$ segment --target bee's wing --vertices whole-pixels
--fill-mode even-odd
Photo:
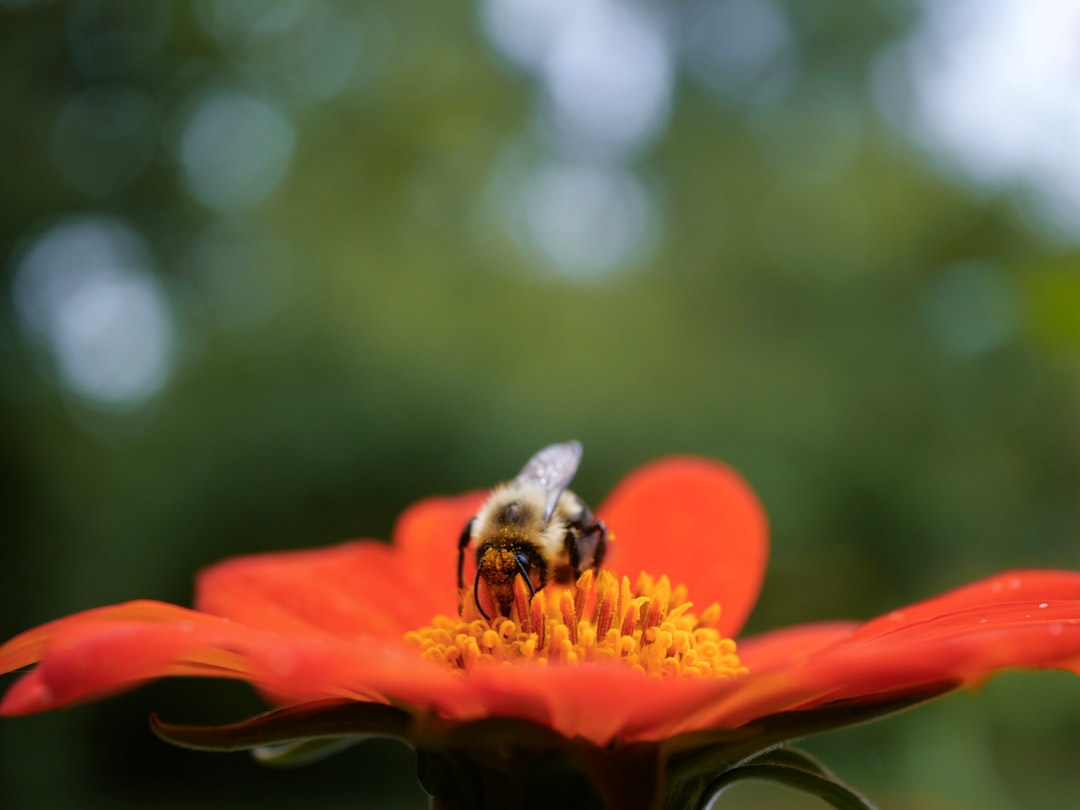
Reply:
[[[527,463],[512,483],[542,487],[545,493],[545,506],[544,521],[548,520],[553,512],[560,497],[572,480],[579,465],[583,452],[582,443],[575,441],[551,445],[537,452]]]

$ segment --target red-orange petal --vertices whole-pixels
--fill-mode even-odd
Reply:
[[[248,628],[228,620],[162,604],[140,604],[136,606],[116,606],[73,616],[50,627],[52,632],[33,631],[32,643],[20,642],[12,659],[24,664],[40,658],[42,663],[18,680],[0,703],[0,714],[17,715],[57,708],[79,701],[103,697],[169,675],[235,678],[244,680],[285,704],[330,698],[387,701],[459,720],[496,716],[526,719],[546,725],[569,737],[582,736],[602,745],[612,741],[643,706],[660,715],[670,699],[698,686],[643,677],[623,666],[539,667],[495,667],[477,670],[468,679],[416,656],[412,648],[378,639],[358,639],[350,644],[328,636],[295,635]]]
[[[749,676],[730,689],[720,690],[696,711],[687,706],[669,731],[676,732],[700,728],[737,726],[764,716],[840,700],[856,701],[903,693],[921,687],[950,681],[958,686],[975,684],[1006,668],[1051,668],[1080,673],[1080,601],[1076,588],[1080,578],[1072,572],[1022,572],[1019,586],[1011,590],[1026,597],[1019,601],[1004,601],[994,582],[1014,582],[1015,571],[873,620],[852,631],[841,629],[831,641],[827,627],[820,633],[808,629],[809,649],[799,649],[801,632],[782,633],[755,652],[754,644],[747,645]],[[1037,591],[1024,589],[1023,580],[1029,576],[1043,587]],[[927,615],[929,602],[947,610],[939,615]]]
[[[741,661],[752,673],[791,665],[803,660],[814,651],[849,638],[859,626],[858,622],[839,621],[795,625],[738,640],[738,653]]]
[[[462,495],[428,498],[413,505],[400,515],[393,532],[393,547],[401,555],[405,569],[412,578],[411,583],[415,590],[427,593],[436,607],[427,618],[437,614],[452,614],[457,612],[457,570],[458,542],[465,526],[476,513],[488,495],[486,491],[473,491]]]
[[[976,684],[1005,668],[1051,668],[1080,673],[1080,623],[1063,618],[1067,615],[1077,616],[1080,605],[1074,604],[1041,620],[1024,623],[1014,621],[945,633],[935,638],[904,642],[877,641],[866,644],[841,644],[811,656],[802,667],[790,670],[774,670],[748,682],[745,688],[730,694],[713,710],[711,718],[698,718],[697,722],[739,725],[770,713],[810,707],[838,700],[876,699],[884,695],[900,695],[923,686],[952,681],[958,686]]]
[[[32,649],[32,661],[41,660],[37,667],[14,684],[0,704],[0,714],[16,715],[56,708],[83,699],[111,694],[145,681],[167,675],[204,675],[229,678],[249,678],[250,673],[231,650],[249,630],[222,619],[164,604],[143,602],[90,611],[55,622],[12,640],[0,652],[2,658],[10,646],[24,662]],[[119,616],[136,616],[140,618],[115,618]]]
[[[1014,570],[997,574],[890,613],[865,623],[856,631],[859,638],[884,635],[898,629],[916,626],[927,620],[935,620],[948,613],[1010,602],[1033,602],[1037,604],[1049,600],[1080,599],[1080,573],[1054,570]]]
[[[326,548],[233,558],[204,569],[196,579],[196,608],[255,627],[284,632],[324,634],[346,639],[365,634],[397,639],[408,630],[426,624],[435,614],[456,612],[456,567],[457,541],[465,524],[482,503],[485,493],[475,492],[461,496],[426,499],[406,510],[397,522],[392,546],[376,541],[356,541]]]
[[[672,721],[672,709],[682,704],[700,702],[706,682],[716,687],[719,683],[685,679],[649,677],[620,664],[598,663],[573,666],[493,666],[472,671],[466,682],[468,692],[479,701],[480,714],[443,704],[447,716],[465,720],[483,716],[513,717],[548,726],[568,738],[583,737],[602,747],[617,739],[631,739],[625,735],[629,729],[646,726],[651,733],[640,733],[632,739],[658,739],[664,735],[655,733]]]
[[[605,565],[634,579],[642,570],[654,575],[666,574],[672,582],[686,584],[692,601],[702,607],[718,600],[724,609],[718,626],[725,636],[734,636],[745,622],[759,593],[768,554],[767,522],[760,502],[745,481],[727,466],[701,458],[677,457],[650,463],[624,478],[597,511],[615,536]]]
[[[320,549],[251,556],[229,559],[203,570],[197,577],[195,604],[201,610],[258,628],[291,633],[326,634],[345,639],[367,634],[396,638],[409,629],[429,620],[439,604],[429,589],[416,589],[401,555],[386,544],[375,541],[356,541]]]
[[[0,646],[0,674],[22,668],[41,660],[46,643],[56,636],[70,629],[110,621],[132,621],[150,624],[192,621],[217,623],[218,619],[176,605],[150,600],[137,600],[129,602],[84,611],[46,623],[16,636]]]
[[[362,637],[347,642],[328,636],[292,635],[249,628],[229,620],[163,604],[151,610],[149,618],[114,618],[146,611],[146,602],[135,610],[123,605],[80,614],[18,638],[2,648],[5,664],[23,665],[41,660],[37,667],[17,680],[0,703],[0,714],[16,715],[56,708],[78,701],[106,696],[157,678],[172,675],[243,679],[279,702],[290,703],[333,697],[386,702],[392,699],[417,708],[484,714],[456,674],[423,660],[401,642]]]

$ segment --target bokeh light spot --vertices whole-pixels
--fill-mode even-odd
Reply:
[[[535,71],[540,68],[564,28],[574,13],[596,2],[596,0],[485,0],[480,6],[481,20],[485,31],[492,44],[506,57],[524,68]]]
[[[575,13],[561,30],[542,69],[547,115],[556,132],[572,145],[588,150],[621,156],[636,152],[665,127],[669,119],[673,88],[672,55],[659,19],[638,6],[609,2],[589,4]]]
[[[925,307],[925,313],[932,329],[946,352],[955,357],[967,357],[977,355],[1001,346],[1014,337],[1019,326],[1021,313],[1016,292],[1009,278],[994,264],[983,261],[970,261],[957,264],[946,270],[928,296]]]
[[[199,0],[194,5],[197,17],[202,26],[224,44],[233,45],[239,44],[244,45],[260,39],[280,36],[294,26],[304,13],[307,3],[303,0],[261,0],[257,2],[230,0]]]
[[[518,189],[516,230],[520,244],[530,249],[558,274],[581,279],[600,278],[627,267],[645,253],[655,229],[656,211],[648,194],[638,179],[626,170],[606,166],[553,163],[535,168],[521,176]]]
[[[374,71],[376,59],[359,22],[336,7],[313,3],[308,5],[308,12],[296,28],[293,36],[287,39],[277,50],[277,63],[288,86],[300,94],[315,99],[326,99],[340,92],[363,64],[370,72]],[[367,21],[374,20],[374,12],[368,12]]]
[[[1012,0],[933,2],[921,0],[921,19],[909,39],[882,54],[875,75],[877,96],[891,121],[912,136],[951,171],[980,184],[1005,188],[1019,187],[1034,198],[1036,212],[1053,228],[1071,231],[1073,239],[1080,238],[1080,81],[1080,50],[1077,46],[1077,32],[1080,28],[1080,6],[1070,0]]]
[[[560,0],[548,3],[537,0],[488,0],[480,9],[484,29],[495,48],[538,78],[544,95],[540,121],[562,151],[616,158],[631,157],[667,126],[674,90],[673,59],[664,18],[659,10],[642,4],[628,4],[611,0]]]
[[[322,100],[340,92],[363,63],[372,73],[376,61],[369,37],[364,34],[362,23],[376,25],[380,14],[372,7],[357,8],[330,4],[319,0],[278,0],[260,3],[239,3],[232,0],[211,0],[196,4],[197,17],[202,25],[219,43],[225,57],[235,62],[246,72],[302,98]]]
[[[180,136],[180,157],[183,183],[193,197],[208,208],[220,212],[236,212],[253,206],[268,197],[284,177],[292,156],[295,138],[293,123],[281,110],[251,95],[217,88],[205,92],[196,102]]]
[[[121,221],[103,217],[77,217],[59,223],[34,240],[15,266],[14,301],[24,334],[49,354],[61,383],[89,404],[108,409],[124,410],[136,407],[163,387],[170,375],[175,339],[173,318],[165,291],[152,273],[149,249],[140,236]]]
[[[695,0],[680,7],[681,53],[684,66],[691,76],[718,93],[721,97],[731,101],[768,100],[789,87],[797,74],[793,38],[785,11],[772,0]]]

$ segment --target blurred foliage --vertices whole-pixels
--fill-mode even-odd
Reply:
[[[124,2],[0,0],[0,151],[0,243],[5,246],[0,338],[0,527],[0,637],[75,610],[141,596],[188,603],[193,572],[227,555],[325,544],[356,536],[387,537],[396,513],[421,496],[487,486],[511,474],[542,444],[577,436],[587,451],[575,489],[596,503],[623,473],[658,454],[689,452],[727,459],[760,493],[772,521],[773,563],[750,630],[828,617],[865,617],[1010,566],[1080,566],[1080,259],[1073,242],[1047,231],[1011,193],[962,184],[882,117],[871,79],[877,57],[918,22],[909,3],[741,3],[784,22],[784,49],[733,84],[677,59],[667,107],[639,141],[608,154],[558,134],[541,77],[493,45],[491,3]],[[0,723],[0,804],[6,807],[423,807],[407,750],[371,744],[303,771],[264,771],[246,759],[175,751],[151,738],[142,720],[153,709],[175,720],[234,720],[258,704],[236,685],[162,683],[106,703]],[[810,745],[846,778],[889,808],[1071,808],[1080,800],[1071,758],[1080,739],[1080,693],[1073,679],[1026,675]],[[34,313],[34,295],[91,295],[54,266],[43,283],[28,268],[36,246],[78,224],[134,236],[143,269],[101,283],[135,291],[153,329],[112,332],[100,352],[60,342],[61,315]],[[677,44],[716,0],[679,7],[638,3]],[[787,797],[734,791],[724,806],[778,806]],[[65,266],[90,276],[83,241]],[[565,187],[554,208],[528,206]],[[97,362],[115,362],[114,376],[94,377]]]

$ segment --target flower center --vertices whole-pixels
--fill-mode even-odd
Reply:
[[[480,666],[496,663],[574,664],[613,661],[653,676],[731,679],[745,674],[733,640],[724,638],[716,626],[722,610],[715,602],[697,617],[692,611],[685,586],[672,587],[666,575],[657,580],[642,573],[633,589],[627,576],[619,579],[606,570],[596,574],[589,569],[578,580],[574,588],[544,588],[531,598],[521,578],[516,578],[511,616],[484,619],[471,598],[466,599],[461,617],[437,616],[430,626],[406,634],[405,641],[418,645],[423,656],[464,672]]]

